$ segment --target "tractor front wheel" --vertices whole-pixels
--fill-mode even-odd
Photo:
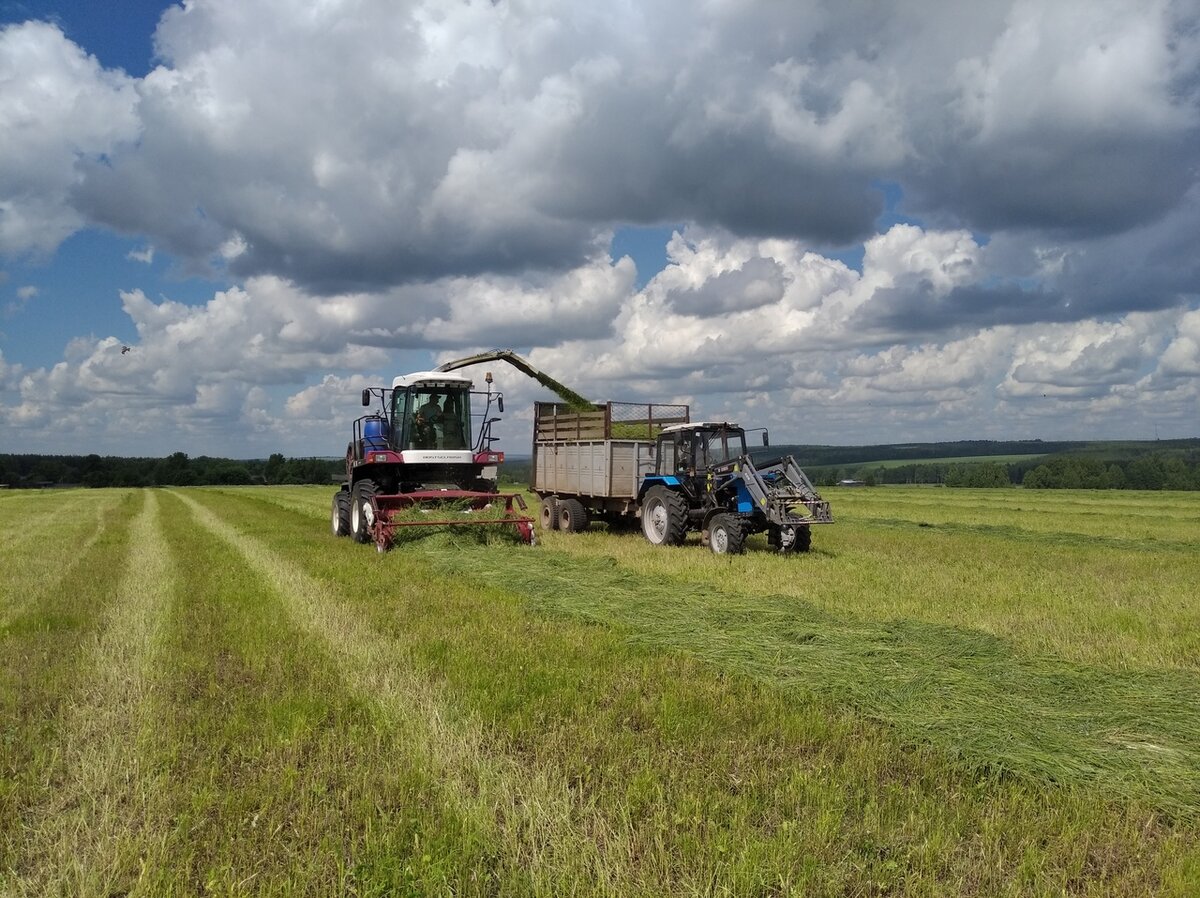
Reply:
[[[709,544],[711,551],[715,554],[742,554],[744,550],[745,533],[741,521],[733,515],[725,513],[719,513],[714,516],[709,524]]]
[[[648,541],[655,545],[679,545],[685,540],[687,525],[687,506],[683,498],[676,493],[664,487],[654,487],[647,494],[642,507],[642,530]]]
[[[364,543],[371,541],[371,526],[374,520],[374,509],[372,501],[378,490],[373,480],[366,479],[358,481],[354,486],[351,495],[350,524],[351,533],[357,542]]]
[[[340,537],[349,535],[351,531],[350,525],[351,503],[350,493],[345,490],[339,490],[333,497],[331,509],[331,525],[333,536]]]

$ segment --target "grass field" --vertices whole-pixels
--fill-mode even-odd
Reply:
[[[1200,494],[831,489],[837,524],[816,530],[811,554],[778,558],[756,536],[744,557],[714,556],[698,545],[656,550],[637,534],[548,534],[532,549],[502,535],[416,533],[387,555],[328,535],[326,487],[0,493],[0,895],[912,895],[1198,895],[1200,880]]]
[[[810,473],[836,469],[888,469],[918,465],[996,463],[1004,465],[1031,461],[1045,456],[1041,454],[1018,454],[963,456],[953,457],[893,459],[873,461],[849,462],[837,464],[815,465],[806,465],[805,470]]]

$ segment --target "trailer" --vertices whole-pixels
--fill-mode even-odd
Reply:
[[[593,519],[603,520],[613,527],[636,526],[640,483],[655,469],[654,453],[657,437],[665,427],[690,421],[689,405],[618,402],[596,404],[588,411],[563,403],[539,402],[535,404],[531,478],[531,488],[542,501],[541,519],[543,528],[575,532],[586,529]]]
[[[702,541],[718,554],[741,554],[748,536],[766,531],[770,547],[783,554],[808,552],[814,525],[833,523],[829,507],[792,456],[753,460],[747,448],[745,428],[726,421],[691,422],[689,406],[609,402],[585,410],[554,403],[536,404],[531,487],[542,501],[542,528],[576,532],[587,529],[594,517],[605,521],[612,528],[640,526],[647,540],[656,545],[681,545],[689,531],[699,531]],[[763,447],[770,446],[766,430],[760,427]]]

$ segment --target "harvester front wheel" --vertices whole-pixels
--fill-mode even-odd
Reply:
[[[709,526],[709,544],[711,551],[715,554],[742,554],[744,550],[745,535],[741,521],[732,515],[725,513],[718,513],[711,519]]]
[[[558,522],[557,499],[553,496],[547,496],[542,499],[541,504],[540,519],[542,530],[553,530],[558,529]]]
[[[349,535],[351,531],[350,522],[351,505],[349,492],[345,490],[339,490],[333,497],[331,509],[331,525],[333,536],[340,537]]]
[[[642,506],[642,526],[644,535],[653,545],[679,545],[685,540],[687,525],[687,507],[684,499],[674,492],[664,487],[654,487],[647,494]]]
[[[378,491],[376,485],[372,480],[367,479],[358,481],[353,487],[352,494],[350,521],[351,532],[355,540],[360,543],[365,543],[371,541],[371,526],[374,516],[374,511],[371,500]]]
[[[577,499],[566,499],[558,501],[558,529],[572,533],[580,532],[587,529],[590,523],[588,512]]]

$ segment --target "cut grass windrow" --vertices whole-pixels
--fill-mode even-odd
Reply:
[[[562,585],[537,566],[544,553],[510,545],[485,548],[441,536],[412,542],[383,558],[327,533],[322,519],[285,512],[262,493],[199,491],[191,494],[220,519],[229,537],[280,573],[280,592],[291,591],[290,569],[318,590],[307,599],[337,608],[335,639],[347,642],[332,655],[354,675],[352,641],[379,647],[380,678],[411,684],[433,701],[427,707],[456,732],[476,732],[479,793],[463,806],[471,815],[495,806],[494,776],[508,775],[515,795],[526,796],[538,781],[562,786],[578,806],[558,844],[529,855],[522,820],[491,811],[499,837],[498,882],[508,883],[513,858],[525,858],[532,883],[509,891],[586,894],[729,894],[1084,895],[1191,894],[1200,875],[1195,832],[1167,822],[1138,802],[1115,801],[1093,789],[1006,775],[995,766],[968,771],[961,762],[842,710],[823,694],[738,674],[728,659],[698,660],[633,639],[625,624],[597,627],[558,613],[531,616],[529,592],[552,599]],[[584,878],[567,850],[582,835],[596,842],[603,875]],[[454,740],[423,743],[438,769],[451,775],[469,768],[443,753],[464,750]],[[571,569],[571,589],[611,586],[607,571]],[[539,584],[531,591],[513,570],[525,565]],[[512,562],[489,568],[492,556]]]
[[[281,600],[303,633],[323,641],[354,691],[377,702],[415,738],[413,745],[434,768],[444,796],[479,820],[503,819],[520,841],[508,844],[514,855],[507,859],[506,876],[519,878],[523,870],[553,869],[557,882],[565,876],[599,884],[608,879],[623,880],[617,856],[602,856],[599,846],[615,841],[598,820],[582,826],[576,818],[587,815],[587,808],[578,802],[564,783],[552,783],[536,769],[524,770],[501,755],[490,754],[482,730],[469,720],[457,717],[441,698],[438,687],[406,666],[396,644],[373,631],[349,607],[328,600],[328,588],[247,535],[238,532],[190,496],[181,494],[200,524],[229,543],[273,584]],[[545,883],[546,895],[555,893],[554,883]]]
[[[1189,671],[1114,671],[1016,652],[1009,643],[979,632],[912,621],[866,621],[831,613],[793,597],[756,595],[730,590],[718,592],[681,581],[653,582],[622,569],[614,559],[585,559],[548,551],[532,556],[445,545],[424,550],[439,570],[484,582],[500,582],[526,596],[534,608],[618,627],[638,643],[685,652],[726,669],[738,670],[784,689],[811,692],[889,723],[909,737],[928,742],[974,766],[1011,771],[1052,782],[1088,785],[1104,794],[1150,803],[1167,812],[1200,819],[1200,674]]]
[[[109,515],[127,493],[115,490],[45,494],[41,492],[7,497],[0,504],[0,556],[3,560],[3,575],[0,579],[0,633],[26,609],[37,604],[40,597],[55,586],[77,557],[86,554],[100,536]]]
[[[175,557],[176,585],[170,619],[161,645],[152,695],[157,726],[142,739],[140,749],[160,773],[146,808],[142,863],[124,868],[120,891],[143,896],[200,895],[413,895],[470,893],[474,874],[489,869],[486,843],[469,824],[437,802],[438,789],[404,748],[412,738],[376,712],[373,704],[350,695],[321,643],[289,625],[278,596],[265,579],[222,540],[198,525],[181,500],[169,494],[164,501],[164,532]]]
[[[41,578],[28,583],[21,610],[0,629],[0,883],[9,891],[19,865],[23,868],[26,822],[36,808],[47,806],[49,785],[61,774],[62,748],[71,727],[71,702],[85,689],[92,659],[90,648],[108,606],[119,592],[129,540],[129,522],[141,505],[141,495],[125,491],[105,491],[82,501],[76,520],[81,530],[66,528],[55,533],[55,541],[36,550],[51,556],[55,563],[44,566]],[[77,535],[83,545],[58,543],[59,537]],[[23,556],[11,559],[18,570],[30,571]],[[52,506],[44,505],[45,512],[53,515]]]
[[[63,712],[59,756],[45,802],[26,813],[24,879],[19,890],[32,894],[117,894],[120,871],[138,863],[140,830],[144,827],[149,775],[138,747],[139,735],[155,724],[147,709],[147,670],[174,579],[160,531],[156,493],[142,492],[143,510],[134,522],[124,575],[104,616],[100,634],[91,647],[83,680]]]

